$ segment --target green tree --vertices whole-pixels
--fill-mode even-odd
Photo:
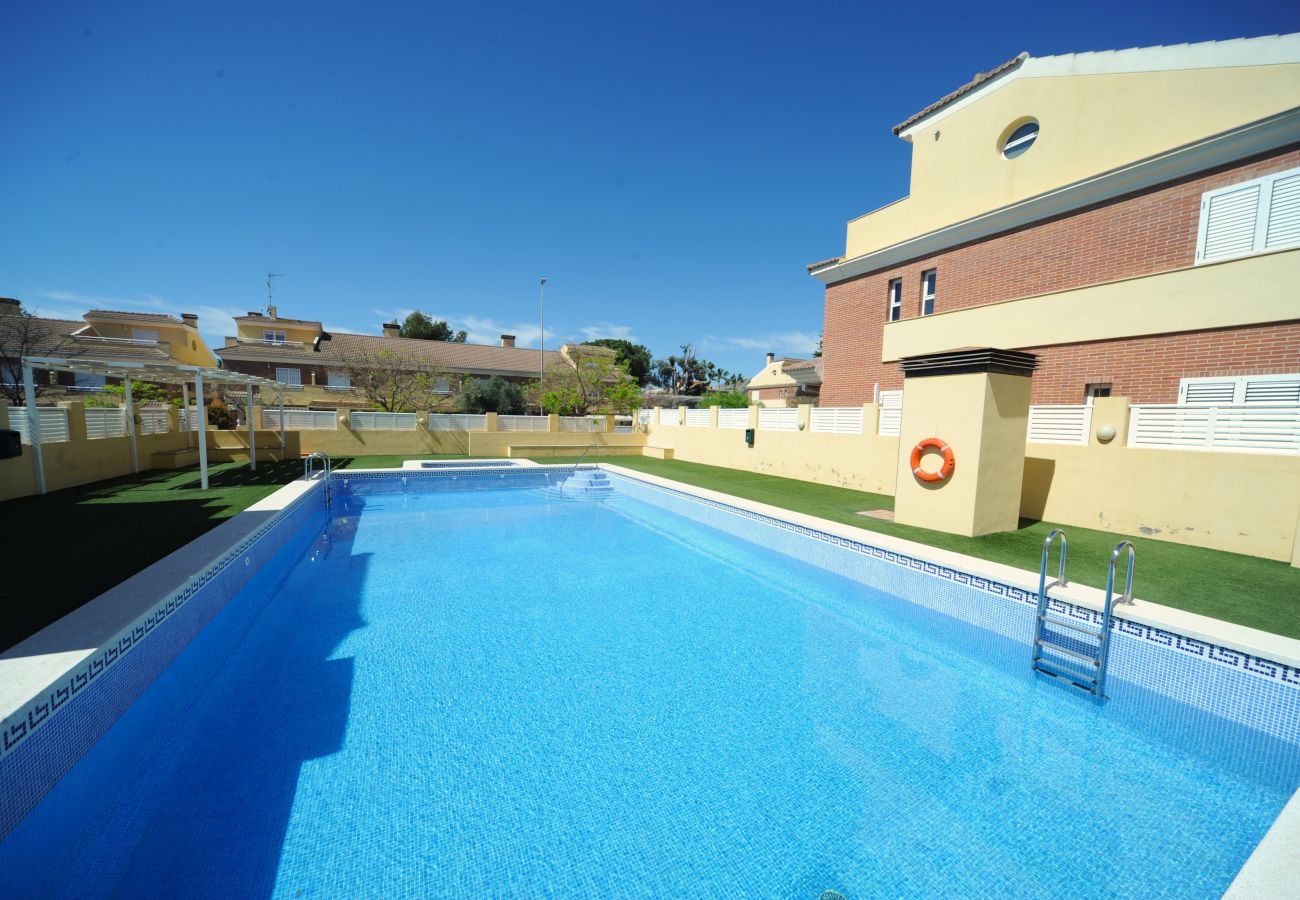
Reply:
[[[454,332],[445,320],[434,320],[427,314],[418,309],[408,315],[400,327],[399,333],[401,337],[416,339],[463,343],[467,342],[467,332],[462,330]]]
[[[654,362],[651,377],[654,383],[666,389],[672,394],[698,396],[715,387],[734,389],[745,382],[745,378],[739,374],[730,372],[709,361],[696,356],[693,344],[681,344],[681,353],[672,355]]]
[[[163,386],[153,383],[133,381],[132,386],[132,403],[137,406],[149,404],[163,404],[171,402],[167,392]],[[123,404],[125,397],[125,387],[124,383],[103,386],[102,393],[110,396],[97,398],[93,397],[87,398],[86,406],[118,406]],[[94,404],[91,400],[99,400]]]
[[[527,408],[522,385],[508,381],[498,375],[487,378],[474,378],[466,381],[461,399],[465,412],[478,414],[490,412],[509,415],[524,413]]]
[[[343,360],[341,364],[348,375],[353,389],[360,391],[367,400],[385,411],[411,411],[430,408],[438,404],[432,393],[439,383],[449,381],[446,373],[432,364],[418,357],[389,350],[367,350],[359,351]]]
[[[650,351],[646,346],[633,343],[624,339],[603,338],[586,342],[586,343],[615,350],[617,362],[625,366],[629,375],[637,380],[638,385],[643,387],[650,383],[651,371],[653,363]]]
[[[723,408],[747,408],[750,404],[749,399],[745,392],[737,390],[731,390],[709,393],[702,397],[698,404],[698,408],[706,408],[716,406]]]
[[[613,355],[597,354],[577,354],[572,361],[561,361],[551,364],[539,389],[538,382],[529,383],[524,393],[529,405],[542,407],[546,412],[569,416],[579,416],[591,414],[625,414],[640,406],[640,387]]]

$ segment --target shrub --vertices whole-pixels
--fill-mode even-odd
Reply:
[[[522,414],[526,412],[526,404],[521,385],[507,381],[499,376],[494,376],[485,379],[479,378],[467,379],[463,387],[462,400],[463,407],[466,413],[478,414],[491,412],[508,415]]]
[[[700,409],[716,406],[723,408],[747,408],[751,403],[743,391],[730,391],[709,393],[702,397],[697,405]]]

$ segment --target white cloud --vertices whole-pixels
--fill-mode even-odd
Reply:
[[[723,337],[708,337],[702,342],[708,349],[733,350],[750,350],[763,353],[772,352],[778,355],[809,355],[816,350],[820,339],[819,334],[797,331],[770,332],[756,337],[739,336]]]
[[[611,323],[598,323],[580,328],[579,333],[588,341],[606,338],[621,339],[635,342],[637,338],[633,332],[631,326],[609,324]]]

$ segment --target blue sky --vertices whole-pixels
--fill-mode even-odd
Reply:
[[[381,321],[419,307],[488,342],[505,330],[536,346],[538,276],[547,275],[547,338],[629,337],[663,356],[687,340],[724,367],[754,373],[767,350],[793,355],[811,352],[821,328],[823,292],[803,266],[843,251],[844,221],[907,193],[909,152],[889,127],[983,70],[1025,50],[1035,55],[1300,31],[1300,5],[1256,2],[915,4],[493,3],[0,3],[0,291],[48,315],[77,315],[92,307],[196,312],[211,343],[232,332],[229,315],[265,306],[265,273],[281,271],[276,297],[281,315],[320,318],[331,329],[376,332]]]

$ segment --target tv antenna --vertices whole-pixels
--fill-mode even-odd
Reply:
[[[279,277],[283,277],[285,273],[268,273],[266,282],[268,299],[267,310],[269,315],[273,306],[273,279]]]

